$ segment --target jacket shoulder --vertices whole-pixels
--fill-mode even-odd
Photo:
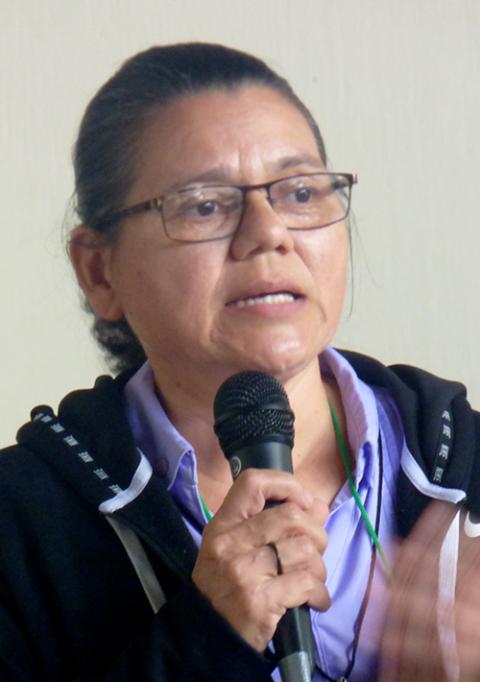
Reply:
[[[480,514],[480,413],[472,409],[468,401],[465,386],[459,382],[447,380],[417,367],[401,364],[386,366],[373,358],[350,351],[339,351],[351,364],[360,378],[368,384],[386,388],[393,399],[400,413],[407,445],[417,464],[429,482],[441,488],[464,492],[464,505],[474,513]],[[405,473],[401,470],[398,485],[398,513],[399,531],[402,536],[407,534],[427,504],[430,498],[418,490]]]

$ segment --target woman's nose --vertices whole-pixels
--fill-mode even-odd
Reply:
[[[265,191],[256,190],[250,192],[246,195],[242,217],[231,243],[231,253],[234,259],[242,260],[254,254],[272,251],[278,251],[284,254],[294,249],[294,242],[292,234],[283,221],[281,217],[277,214],[267,198]]]

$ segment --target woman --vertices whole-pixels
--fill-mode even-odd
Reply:
[[[347,217],[355,175],[329,172],[322,138],[314,120],[287,83],[256,58],[221,46],[190,44],[151,49],[132,58],[99,91],[86,110],[75,149],[76,196],[80,224],[71,234],[70,255],[100,342],[123,370],[115,380],[102,377],[92,391],[78,391],[64,398],[57,415],[44,405],[32,411],[32,421],[20,430],[17,444],[1,457],[1,680],[265,680],[280,677],[269,643],[285,610],[308,603],[316,649],[314,679],[374,680],[377,676],[378,632],[386,608],[371,597],[387,586],[396,533],[407,534],[429,496],[458,503],[470,484],[465,468],[473,457],[473,437],[463,442],[462,465],[444,427],[459,418],[470,425],[474,421],[460,387],[410,369],[389,370],[365,357],[341,355],[328,347],[339,323],[345,289],[349,244]],[[247,470],[232,485],[231,474],[214,433],[212,405],[220,384],[241,370],[257,370],[275,377],[286,389],[295,418],[294,473]],[[430,468],[439,451],[445,455],[429,481]],[[266,500],[279,502],[264,510]]]

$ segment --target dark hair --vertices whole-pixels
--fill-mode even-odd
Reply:
[[[151,48],[132,57],[102,86],[89,104],[83,117],[74,151],[76,211],[80,220],[108,240],[115,240],[118,226],[104,219],[124,206],[122,202],[134,179],[140,137],[153,111],[179,97],[210,89],[232,89],[251,83],[270,87],[282,94],[302,112],[314,134],[322,160],[326,163],[326,152],[319,129],[309,111],[293,91],[288,82],[273,71],[261,60],[249,54],[219,45],[204,43],[187,43]],[[106,321],[95,316],[92,331],[97,341],[106,352],[114,369],[119,371],[133,367],[145,359],[144,351],[125,319],[118,321]],[[86,310],[92,311],[86,302]]]

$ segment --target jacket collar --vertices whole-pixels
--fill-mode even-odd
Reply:
[[[32,421],[22,427],[17,435],[18,442],[40,456],[88,504],[101,511],[101,506],[130,488],[142,465],[142,455],[137,449],[130,432],[124,410],[122,394],[125,376],[115,380],[105,375],[97,380],[93,389],[76,391],[66,396],[60,405],[58,418],[49,407],[41,406],[32,410]],[[111,513],[134,531],[154,549],[167,566],[186,579],[190,577],[198,551],[167,490],[164,480],[150,469],[146,471],[138,487],[138,494],[127,496],[127,502]]]

